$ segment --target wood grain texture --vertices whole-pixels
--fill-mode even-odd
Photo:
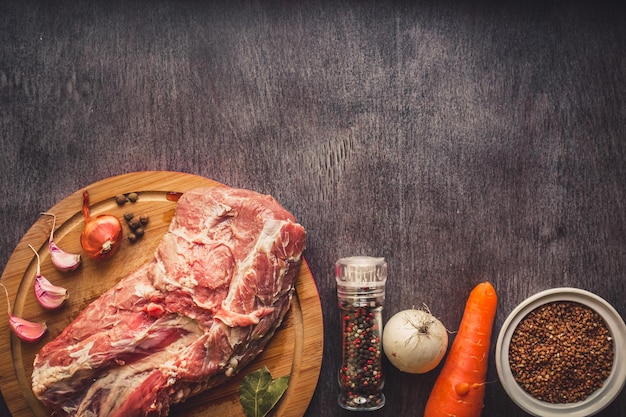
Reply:
[[[29,230],[17,246],[2,275],[2,282],[7,288],[14,313],[28,320],[47,323],[48,331],[42,340],[33,344],[23,342],[12,333],[6,321],[0,322],[0,351],[11,353],[0,364],[0,389],[5,393],[10,411],[14,417],[45,417],[52,414],[31,393],[32,366],[35,355],[44,344],[52,340],[91,302],[152,257],[173,216],[176,203],[167,199],[168,192],[183,192],[198,187],[224,186],[212,180],[189,174],[159,171],[131,173],[102,180],[87,187],[90,197],[90,209],[92,216],[106,212],[120,218],[128,211],[146,214],[150,219],[143,238],[132,244],[125,239],[111,261],[93,262],[83,254],[81,268],[70,273],[60,273],[51,264],[47,242],[51,225],[50,217],[39,219]],[[226,384],[173,408],[171,415],[206,417],[214,415],[245,416],[239,401],[239,387],[242,379],[247,373],[266,365],[274,377],[289,375],[290,382],[287,390],[274,412],[277,417],[298,417],[303,415],[314,392],[320,371],[323,345],[323,325],[319,295],[308,265],[305,260],[296,281],[296,291],[291,308],[278,330],[262,354]],[[55,243],[71,253],[81,253],[80,234],[84,224],[82,217],[82,190],[78,190],[49,210],[57,216]],[[38,250],[41,261],[41,273],[50,280],[69,289],[70,298],[62,308],[51,312],[40,307],[32,291],[37,264],[29,243]],[[137,202],[119,207],[114,200],[115,195],[136,192],[140,195]]]
[[[165,1],[7,1],[0,12],[0,213],[0,263],[4,266],[21,238],[42,212],[81,187],[117,174],[146,170],[169,170],[196,174],[230,185],[271,194],[285,205],[308,230],[306,257],[321,295],[325,342],[320,382],[305,416],[349,416],[336,405],[340,339],[333,264],[340,257],[360,254],[386,257],[389,267],[385,320],[400,309],[426,303],[450,330],[457,329],[466,297],[477,281],[491,279],[499,295],[494,338],[508,313],[527,296],[551,287],[572,286],[594,291],[626,316],[626,30],[623,1],[474,2],[442,1]],[[420,376],[403,374],[385,362],[387,405],[371,417],[420,415],[438,371]],[[483,417],[525,417],[500,386],[492,360]],[[626,416],[626,391],[599,416]]]

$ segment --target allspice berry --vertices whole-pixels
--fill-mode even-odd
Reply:
[[[127,197],[123,194],[119,194],[115,196],[115,198],[116,204],[120,206],[124,205],[127,201]]]
[[[137,228],[141,227],[141,223],[139,219],[136,217],[134,217],[129,220],[128,221],[128,225],[130,229],[136,231],[137,229]]]

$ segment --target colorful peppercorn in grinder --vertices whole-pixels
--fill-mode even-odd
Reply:
[[[385,286],[387,275],[387,265],[383,257],[355,256],[339,259],[335,266],[338,300],[341,317],[342,345],[342,360],[338,375],[338,380],[341,391],[338,398],[339,405],[344,409],[356,411],[369,411],[381,408],[385,402],[385,397],[382,391],[384,384],[384,377],[382,371],[382,336],[383,332],[382,313],[385,296]]]

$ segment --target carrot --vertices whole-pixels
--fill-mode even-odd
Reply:
[[[494,287],[488,282],[484,282],[477,285],[471,292],[468,298],[463,316],[457,333],[440,374],[435,383],[426,405],[424,417],[479,417],[482,412],[485,390],[485,384],[493,323],[497,304],[497,297]]]

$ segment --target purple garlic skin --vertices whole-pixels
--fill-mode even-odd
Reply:
[[[81,260],[80,255],[71,253],[64,251],[57,246],[51,239],[49,245],[51,260],[56,269],[62,272],[67,272],[76,270],[80,266]]]
[[[58,308],[70,297],[67,289],[53,284],[42,275],[37,275],[35,279],[34,288],[35,295],[40,305],[45,308],[50,310]]]
[[[75,270],[80,266],[81,259],[79,254],[70,253],[63,250],[54,242],[54,234],[56,222],[56,217],[53,213],[43,212],[42,215],[48,215],[53,217],[53,223],[48,242],[49,249],[52,263],[60,272],[67,272]]]

